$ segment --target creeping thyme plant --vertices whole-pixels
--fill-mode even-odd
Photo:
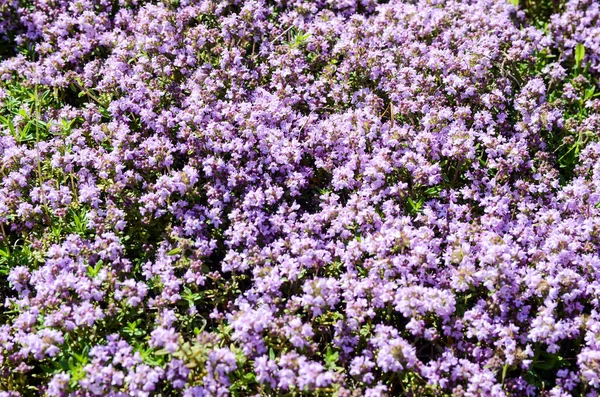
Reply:
[[[0,396],[370,396],[598,396],[600,389],[600,4],[597,0],[0,0]]]

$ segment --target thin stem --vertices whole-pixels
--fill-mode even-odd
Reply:
[[[3,239],[4,242],[8,242],[8,238],[4,227],[4,223],[0,223],[0,228],[2,233]],[[7,249],[9,249],[9,247],[7,244]]]
[[[70,178],[71,186],[73,190],[73,194],[75,198],[75,202],[78,204],[78,195],[74,180],[73,171],[70,171]]]
[[[41,163],[41,155],[40,151],[41,151],[39,144],[40,140],[39,130],[40,110],[39,98],[38,93],[38,86],[37,81],[34,88],[35,98],[35,126],[36,144],[37,152],[36,150],[37,158],[37,166],[38,182],[41,190],[43,185],[43,177]],[[42,202],[45,206],[45,197],[42,192],[41,192]]]

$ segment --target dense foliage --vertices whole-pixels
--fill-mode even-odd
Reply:
[[[594,0],[412,0],[170,0],[147,2],[132,0],[0,0],[0,396],[251,396],[534,396],[599,395],[600,375],[600,3]]]

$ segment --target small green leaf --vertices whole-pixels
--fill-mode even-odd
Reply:
[[[595,86],[591,86],[593,87],[586,89],[585,93],[584,100],[588,100],[590,99],[594,96],[595,92]]]
[[[160,349],[156,351],[155,350],[154,354],[159,355],[167,355],[171,354],[168,350],[164,349]]]
[[[585,56],[585,48],[582,43],[578,43],[575,48],[575,60],[577,68],[579,68]]]
[[[183,251],[182,250],[180,247],[178,247],[171,250],[166,254],[170,256],[171,256],[179,254]]]
[[[99,273],[102,267],[104,261],[100,260],[97,262],[96,262],[95,266],[88,265],[87,270],[88,274],[91,278],[95,278]]]
[[[438,185],[436,185],[425,190],[425,195],[426,193],[427,197],[434,198],[439,197],[439,195],[442,190],[442,186]]]
[[[409,197],[407,200],[408,207],[411,214],[413,214],[417,213],[420,209],[424,201],[425,200],[421,199],[416,200],[416,201]]]
[[[516,8],[518,8],[519,4],[519,0],[509,0],[508,2]]]
[[[502,372],[502,384],[504,384],[506,376],[509,366],[509,364],[508,363],[504,365]]]
[[[325,362],[328,368],[330,369],[336,367],[336,364],[339,358],[339,353],[338,351],[334,351],[331,347],[328,347],[325,356]]]

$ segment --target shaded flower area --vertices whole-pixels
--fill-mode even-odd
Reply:
[[[521,396],[597,396],[600,391],[600,5],[596,0],[386,0],[156,0],[0,0],[0,396]]]

